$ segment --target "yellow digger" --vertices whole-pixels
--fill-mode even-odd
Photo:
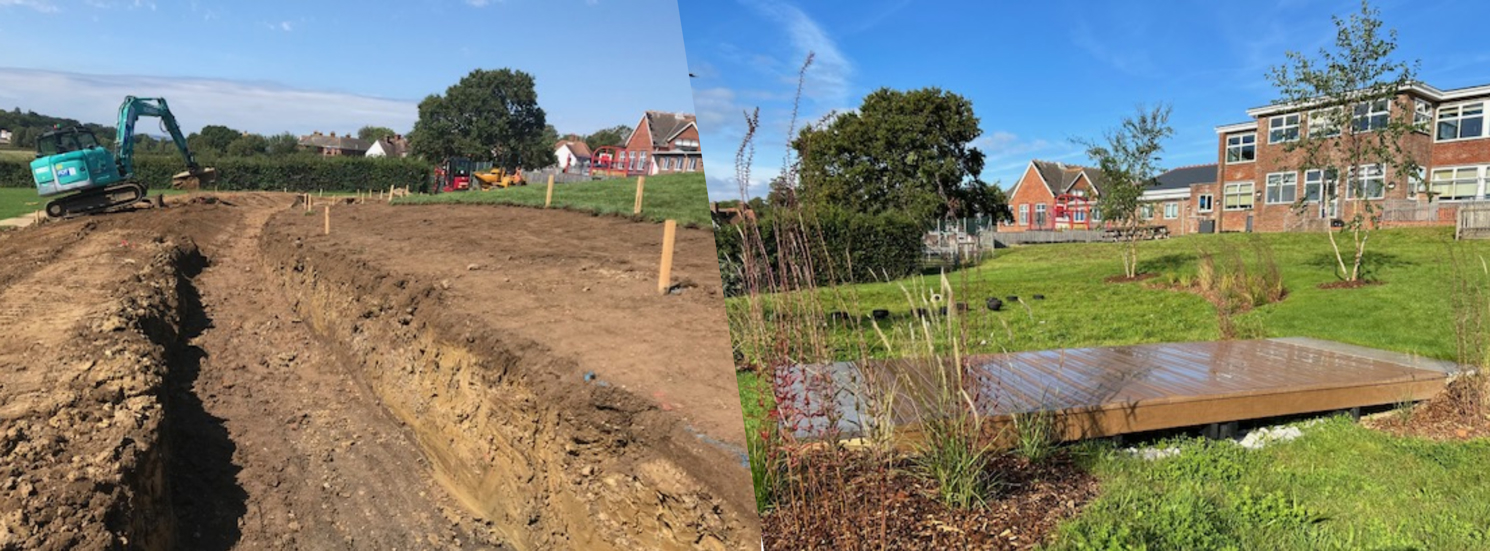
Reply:
[[[500,167],[494,167],[488,170],[474,173],[472,174],[480,183],[482,191],[486,191],[497,188],[505,188],[526,184],[520,169],[514,171],[510,173]]]

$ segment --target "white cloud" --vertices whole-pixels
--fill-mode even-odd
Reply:
[[[278,24],[279,29],[284,31],[289,32],[293,30],[293,23],[290,21],[283,21]]]
[[[737,106],[735,92],[728,88],[720,87],[716,88],[695,88],[693,93],[696,114],[699,124],[713,128],[718,128],[726,124],[737,122],[740,116],[741,109]]]
[[[476,7],[483,7],[490,4],[490,0],[465,0],[466,4]]]
[[[758,0],[750,3],[753,7],[782,24],[786,28],[789,39],[795,50],[796,58],[792,64],[791,80],[795,83],[795,72],[800,61],[810,52],[815,54],[813,65],[808,72],[803,93],[808,98],[824,100],[835,103],[845,103],[849,90],[849,85],[853,72],[853,66],[832,38],[823,30],[821,26],[798,7],[774,0]]]
[[[973,145],[983,151],[989,160],[1001,160],[1006,158],[1023,156],[1049,149],[1052,144],[1044,139],[1023,140],[1013,133],[1002,131],[995,131],[991,133],[981,136],[973,141]]]
[[[355,131],[365,124],[408,130],[417,118],[417,102],[392,100],[341,93],[297,89],[269,83],[214,79],[84,74],[28,69],[0,68],[0,106],[110,125],[115,121],[118,106],[125,96],[165,97],[186,132],[196,131],[207,124],[221,124],[236,129],[265,134],[273,134],[287,131],[302,135],[314,130],[343,132]]]
[[[0,0],[0,8],[11,7],[21,7],[30,8],[40,12],[51,13],[59,11],[58,7],[51,0]]]

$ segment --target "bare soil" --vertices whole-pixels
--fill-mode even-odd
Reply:
[[[518,272],[546,264],[548,245],[566,250],[613,236],[607,264],[642,265],[617,243],[635,235],[581,214],[537,211],[521,225],[502,224],[502,207],[475,207],[488,215],[448,216],[453,207],[334,206],[334,235],[320,236],[320,216],[305,216],[282,194],[232,194],[219,200],[180,198],[173,207],[77,219],[0,234],[0,398],[0,549],[445,549],[754,548],[761,532],[749,503],[749,474],[737,463],[724,415],[704,410],[713,400],[687,393],[710,388],[710,370],[732,382],[718,402],[733,402],[736,430],[740,421],[724,323],[686,314],[689,330],[667,335],[670,307],[704,308],[710,280],[683,260],[677,273],[704,282],[675,297],[641,296],[629,304],[615,291],[589,302],[569,297],[568,274],[550,268],[543,303],[582,311],[567,318],[522,301],[523,292],[465,292],[453,282],[487,285],[499,277],[539,285]],[[387,251],[411,225],[427,231],[425,245]],[[619,343],[626,328],[641,333],[611,358],[587,348]],[[487,271],[494,246],[512,266],[503,276]],[[435,223],[393,225],[402,210],[417,211]],[[632,365],[669,366],[676,385]],[[725,343],[713,349],[708,329]],[[629,306],[642,317],[618,314]]]
[[[1034,549],[1047,540],[1060,521],[1073,517],[1098,494],[1097,480],[1061,453],[1037,464],[1013,455],[998,456],[989,467],[1002,482],[1000,489],[982,508],[951,509],[936,499],[935,489],[903,462],[887,465],[860,454],[825,462],[822,457],[804,458],[802,465],[812,465],[818,471],[804,476],[796,494],[782,501],[782,507],[765,515],[766,550],[850,550],[867,549],[943,550],[947,549],[992,550]]]

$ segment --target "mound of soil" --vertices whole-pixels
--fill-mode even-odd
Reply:
[[[835,467],[842,474],[822,474],[833,483],[805,490],[806,500],[796,496],[764,516],[766,550],[888,549],[905,550],[994,550],[1033,549],[1046,540],[1059,522],[1074,516],[1099,493],[1096,478],[1073,463],[1069,457],[1060,454],[1040,463],[1031,463],[1021,457],[1008,455],[997,458],[991,467],[1003,483],[998,494],[983,507],[967,510],[949,508],[937,500],[932,484],[911,473],[909,464],[885,466],[858,455]]]
[[[1319,284],[1318,288],[1326,290],[1335,289],[1352,289],[1370,286],[1381,285],[1382,281],[1356,280],[1354,281],[1336,281]]]
[[[1142,281],[1157,277],[1157,274],[1153,273],[1141,273],[1131,277],[1123,275],[1111,276],[1103,279],[1104,283],[1112,283],[1116,284],[1121,283],[1128,283]]]
[[[1450,383],[1444,392],[1425,402],[1416,405],[1406,414],[1394,411],[1363,421],[1366,426],[1400,436],[1414,436],[1443,441],[1459,441],[1480,438],[1490,438],[1490,405],[1486,402],[1487,394],[1486,381],[1476,377],[1465,377]]]

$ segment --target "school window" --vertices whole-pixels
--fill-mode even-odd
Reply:
[[[1387,127],[1389,114],[1389,99],[1380,99],[1372,101],[1359,103],[1353,107],[1352,128],[1357,132],[1381,130]]]
[[[1087,214],[1085,210],[1075,210],[1073,213],[1073,218],[1074,222],[1078,223],[1082,223],[1086,222]]]
[[[1227,138],[1227,151],[1226,155],[1227,163],[1250,162],[1255,160],[1256,156],[1255,145],[1256,133],[1232,136]]]
[[[1291,204],[1296,200],[1298,177],[1296,171],[1286,173],[1272,173],[1267,176],[1265,186],[1266,204]]]
[[[1335,137],[1340,135],[1340,130],[1337,123],[1339,114],[1339,107],[1316,110],[1309,113],[1309,128],[1308,135],[1312,138],[1326,138]]]
[[[1230,183],[1225,185],[1224,194],[1224,210],[1245,210],[1253,208],[1255,185],[1251,182],[1245,182],[1241,183]]]
[[[1046,210],[1047,204],[1035,204],[1035,216],[1036,224],[1042,227],[1045,225],[1046,217]]]
[[[1432,126],[1433,118],[1433,109],[1430,103],[1421,99],[1414,99],[1414,131],[1424,133],[1429,133]]]
[[[1294,141],[1299,138],[1299,127],[1300,115],[1295,114],[1272,117],[1269,121],[1269,142],[1270,144]]]
[[[689,172],[697,171],[698,159],[699,158],[695,157],[690,159]]]
[[[1018,224],[1024,226],[1029,225],[1029,204],[1020,204],[1018,207]]]
[[[1332,186],[1335,179],[1335,172],[1318,169],[1312,169],[1305,172],[1304,183],[1304,198],[1305,202],[1317,202],[1321,200],[1321,192],[1326,189],[1325,184],[1327,181]]]
[[[1428,179],[1427,168],[1419,166],[1414,174],[1409,178],[1408,189],[1408,199],[1416,199],[1418,192],[1424,189]]]
[[[1139,215],[1140,219],[1144,220],[1148,220],[1153,218],[1153,204],[1142,204],[1139,208]]]
[[[1363,198],[1368,199],[1380,199],[1384,197],[1385,189],[1385,175],[1381,165],[1367,165],[1351,172],[1352,176],[1350,184],[1347,188],[1347,199]]]
[[[1435,169],[1431,173],[1430,188],[1439,200],[1471,200],[1484,195],[1482,187],[1483,181],[1481,174],[1485,167],[1470,166]]]
[[[1484,132],[1484,103],[1475,103],[1439,108],[1436,138],[1437,141],[1444,141],[1482,137]]]
[[[1164,218],[1170,220],[1179,218],[1179,205],[1175,202],[1169,202],[1164,205]]]
[[[1207,213],[1213,211],[1213,194],[1203,194],[1198,196],[1198,212]]]

